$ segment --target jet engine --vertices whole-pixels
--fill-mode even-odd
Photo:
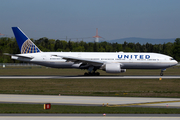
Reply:
[[[121,73],[126,72],[126,69],[121,69],[121,68],[120,64],[116,63],[107,63],[109,64],[105,64],[105,69],[104,70],[108,73]]]

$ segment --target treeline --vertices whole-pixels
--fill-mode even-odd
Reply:
[[[113,43],[104,42],[96,43],[91,42],[87,43],[82,41],[77,42],[61,40],[59,40],[49,39],[45,37],[37,40],[30,39],[39,47],[40,50],[45,52],[52,51],[60,52],[60,51],[85,52],[114,52],[118,51],[131,52],[151,52],[165,54],[171,56],[177,60],[180,61],[180,38],[177,38],[174,43],[168,42],[169,43],[159,44],[154,44],[154,45],[149,43],[143,44],[142,45],[139,43],[132,43],[124,42],[123,44]],[[12,59],[8,56],[3,55],[3,53],[8,53],[15,54],[20,53],[20,51],[17,43],[15,39],[15,38],[2,37],[1,39],[0,37],[0,63],[16,63],[20,61],[10,60]]]

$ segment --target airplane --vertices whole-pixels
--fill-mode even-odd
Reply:
[[[71,68],[82,69],[86,69],[89,71],[84,73],[84,75],[96,75],[96,76],[100,75],[100,73],[95,71],[99,69],[105,71],[108,73],[121,73],[126,72],[126,69],[161,69],[160,77],[161,76],[163,76],[163,72],[168,68],[177,65],[178,62],[171,57],[166,55],[157,53],[139,52],[44,52],[39,49],[26,35],[19,27],[12,27],[12,29],[19,47],[21,54],[13,54],[5,53],[5,55],[7,55],[11,56],[11,59],[28,62],[28,63],[32,63],[48,67],[57,68]]]

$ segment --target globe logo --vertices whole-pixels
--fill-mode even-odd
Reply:
[[[21,48],[21,54],[32,53],[36,53],[41,52],[37,46],[30,40],[28,40],[30,39],[26,40],[23,44]]]

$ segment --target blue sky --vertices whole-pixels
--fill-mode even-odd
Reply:
[[[131,37],[154,38],[176,38],[180,37],[180,0],[0,0],[0,33],[5,34],[9,37],[13,37],[11,27],[15,26],[19,26],[30,38],[38,39],[42,37],[46,37],[54,39],[58,39],[67,37],[70,38],[75,38],[90,37],[94,36],[97,27],[99,31],[99,35],[105,38],[105,40],[111,40],[115,39]]]

